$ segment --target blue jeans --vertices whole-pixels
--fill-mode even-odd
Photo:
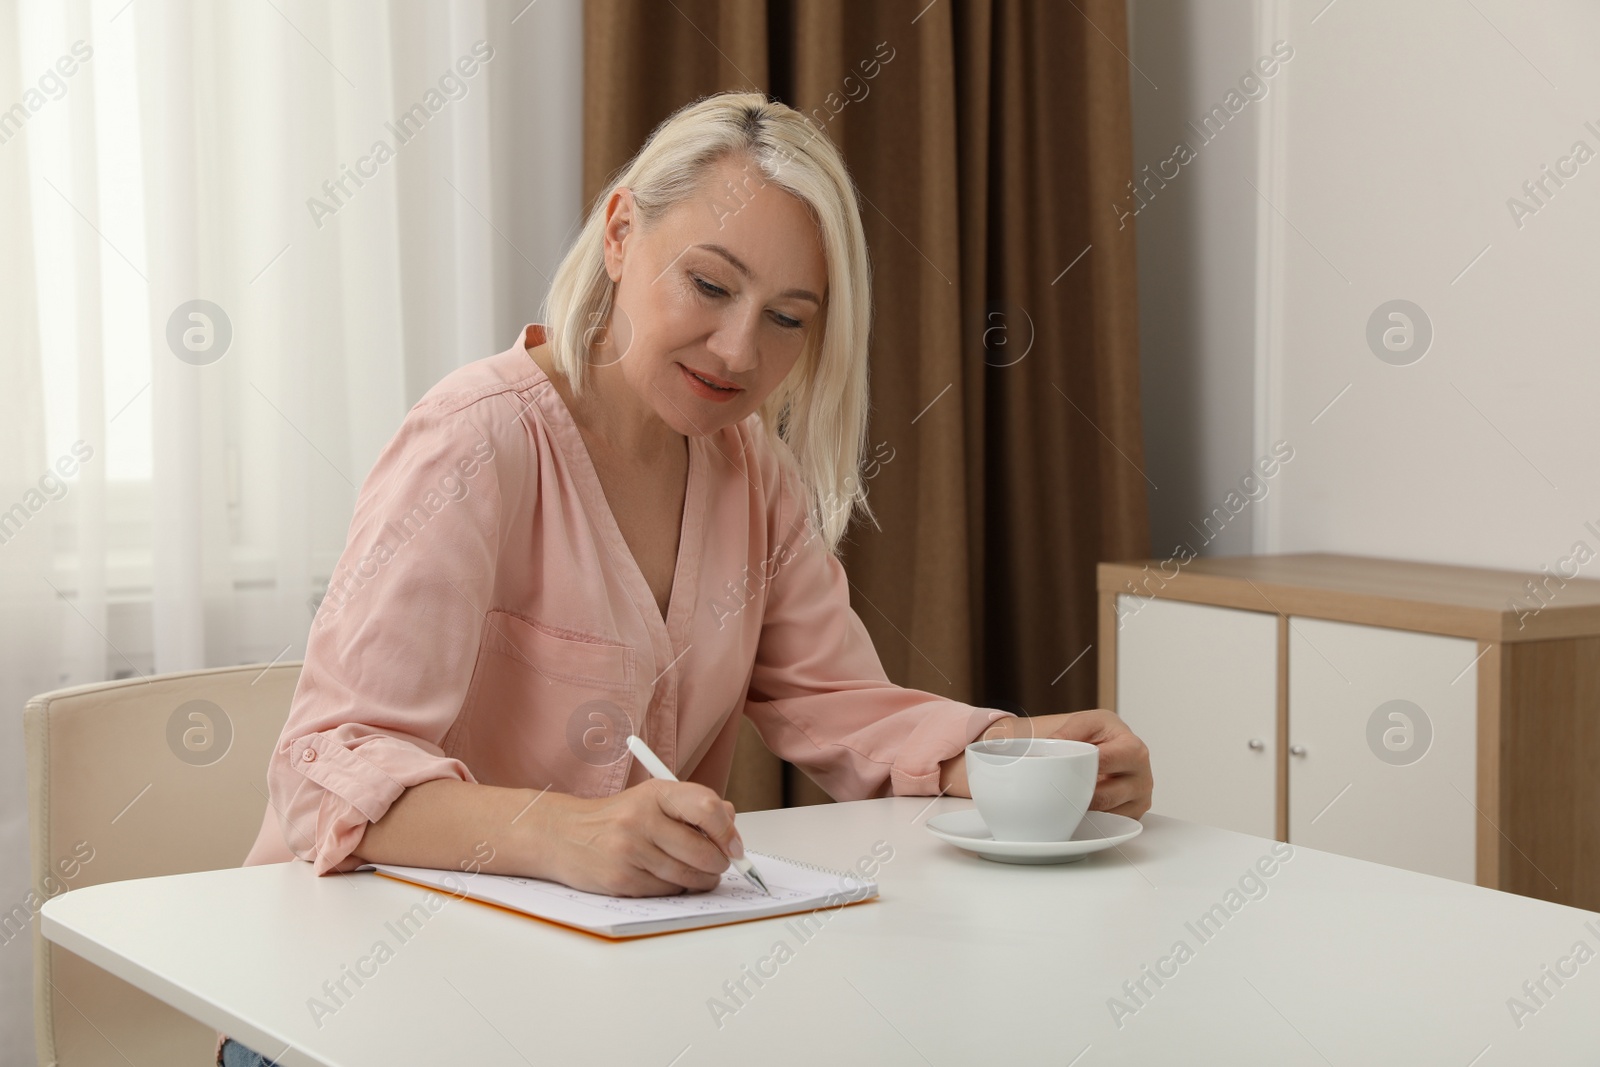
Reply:
[[[223,1046],[219,1062],[225,1067],[276,1067],[275,1062],[228,1037]]]

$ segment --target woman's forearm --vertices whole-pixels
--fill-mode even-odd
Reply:
[[[550,817],[578,798],[548,790],[507,788],[443,778],[408,787],[379,820],[369,825],[353,853],[364,862],[548,878],[552,875]]]
[[[380,820],[368,825],[352,854],[359,861],[540,878],[589,892],[623,896],[654,896],[715,889],[733,856],[743,855],[731,805],[701,783],[648,780],[606,798],[587,798],[546,790],[493,787],[446,777],[405,789]]]

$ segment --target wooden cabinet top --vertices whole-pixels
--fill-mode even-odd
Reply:
[[[1505,642],[1563,638],[1600,634],[1600,580],[1564,576],[1563,570],[1576,573],[1580,561],[1569,559],[1532,573],[1333,554],[1286,555],[1103,562],[1098,565],[1098,588],[1101,593],[1175,600]]]

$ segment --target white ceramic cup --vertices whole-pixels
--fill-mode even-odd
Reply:
[[[1069,841],[1084,817],[1092,800],[1098,774],[1098,748],[1091,743],[1057,738],[1020,737],[985,740],[972,743],[966,749],[966,769],[970,791],[984,822],[997,841]]]

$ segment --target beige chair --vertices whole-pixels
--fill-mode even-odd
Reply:
[[[34,947],[36,1042],[40,1067],[96,1067],[107,1064],[211,1064],[216,1032],[42,937],[36,905],[54,893],[119,880],[240,866],[254,841],[266,809],[265,775],[269,758],[288,715],[301,664],[290,662],[178,673],[69,688],[36,696],[25,707],[33,899],[23,911],[0,917],[5,939],[19,935],[30,910]]]

